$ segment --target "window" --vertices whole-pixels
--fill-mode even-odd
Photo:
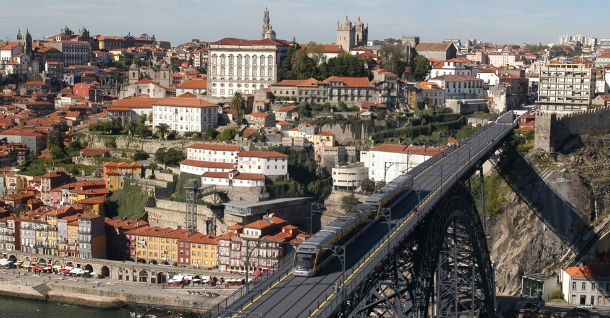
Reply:
[[[583,282],[581,286],[581,290],[584,290],[582,291],[586,290],[586,282]]]

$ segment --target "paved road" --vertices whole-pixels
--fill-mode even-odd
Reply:
[[[341,291],[336,294],[334,285],[343,286],[341,267],[338,261],[334,261],[315,277],[295,277],[289,273],[284,275],[269,287],[254,289],[246,302],[241,302],[228,309],[227,317],[261,317],[270,318],[293,317],[325,316],[332,303],[340,303]],[[417,205],[419,213],[427,212],[435,205],[435,201],[459,179],[463,177],[479,158],[485,158],[495,145],[508,131],[512,130],[512,125],[506,124],[495,124],[485,129],[478,138],[463,141],[459,147],[449,149],[445,152],[434,157],[417,169],[412,192],[392,208],[392,224],[400,223]],[[352,273],[361,269],[358,261],[382,239],[388,233],[388,224],[382,221],[376,224],[356,240],[346,249],[347,255],[346,269],[347,285],[352,277]]]

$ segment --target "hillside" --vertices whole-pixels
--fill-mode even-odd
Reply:
[[[499,294],[515,294],[519,292],[522,274],[531,273],[557,273],[559,269],[581,259],[588,252],[598,237],[607,233],[610,219],[610,135],[604,136],[580,136],[582,147],[565,154],[550,155],[533,149],[522,155],[512,151],[505,151],[498,166],[505,172],[505,179],[495,182],[491,193],[486,193],[487,199],[503,198],[497,211],[489,217],[487,227],[492,260],[496,265],[497,290]],[[519,189],[520,196],[512,188]],[[510,180],[512,187],[505,180]]]

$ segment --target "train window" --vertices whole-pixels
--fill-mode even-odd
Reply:
[[[316,254],[304,253],[297,253],[295,263],[295,269],[298,270],[310,270],[313,268],[313,264],[315,259]]]

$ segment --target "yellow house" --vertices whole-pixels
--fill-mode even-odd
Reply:
[[[181,259],[177,260],[179,265],[189,265],[195,267],[209,269],[217,268],[218,252],[218,238],[213,235],[205,235],[201,233],[196,233],[179,241],[179,250],[181,253]]]
[[[126,177],[140,176],[142,172],[142,166],[135,162],[132,163],[122,162],[117,163],[113,162],[107,162],[103,164],[103,176],[107,189],[111,191],[123,188],[125,176]]]
[[[135,260],[143,260],[152,263],[167,263],[172,264],[177,262],[178,258],[178,241],[189,236],[191,233],[181,229],[174,230],[169,228],[163,228],[145,226],[128,231],[125,233],[130,241],[130,256]]]

